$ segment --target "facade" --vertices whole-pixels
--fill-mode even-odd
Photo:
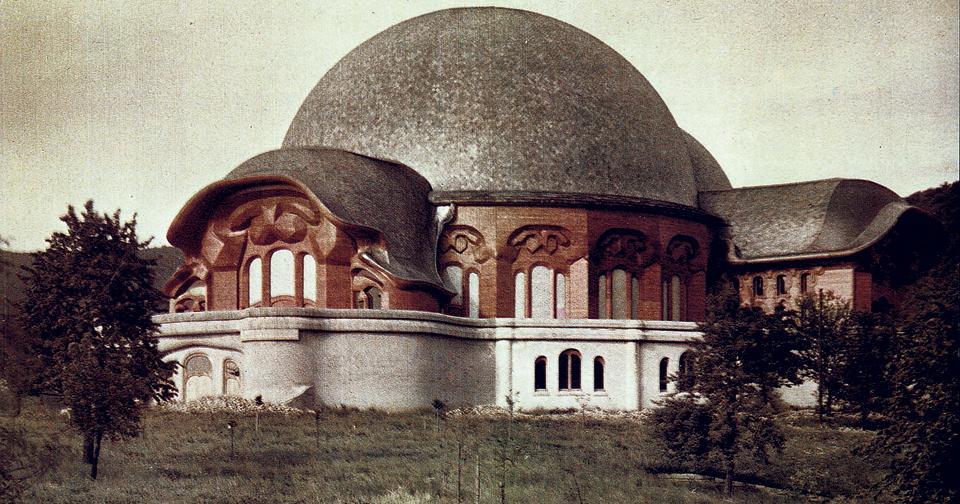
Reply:
[[[699,142],[679,128],[663,101],[642,75],[614,50],[574,27],[534,13],[497,7],[438,11],[395,25],[355,48],[319,80],[294,119],[280,148],[250,159],[192,197],[171,225],[167,239],[184,253],[185,262],[166,285],[171,313],[158,316],[161,351],[182,364],[176,380],[184,400],[217,393],[311,407],[322,404],[399,409],[426,407],[439,398],[453,406],[506,404],[509,396],[520,409],[590,407],[627,410],[649,407],[673,386],[668,377],[684,368],[684,352],[698,335],[696,322],[704,318],[707,286],[724,274],[737,280],[743,301],[770,309],[816,289],[832,290],[865,311],[896,303],[897,279],[889,262],[922,268],[925,235],[938,224],[890,191],[869,181],[833,179],[778,186],[732,188],[721,167]],[[786,392],[787,399],[801,404],[811,399],[802,389]]]

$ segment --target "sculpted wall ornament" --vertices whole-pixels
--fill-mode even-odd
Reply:
[[[568,231],[561,227],[548,225],[528,225],[520,228],[513,233],[508,239],[507,244],[512,247],[519,253],[520,249],[525,249],[531,254],[543,254],[552,255],[562,248],[569,247],[571,242],[568,236]]]
[[[658,244],[639,231],[628,229],[609,229],[597,241],[591,254],[591,258],[601,271],[605,271],[620,266],[625,266],[629,269],[635,270],[644,268],[656,261],[658,254]]]
[[[472,255],[477,264],[483,264],[493,256],[492,250],[487,246],[484,238],[481,233],[474,228],[466,225],[450,225],[441,237],[440,241],[439,252],[441,256],[451,251],[457,254],[462,255],[469,250]]]
[[[665,251],[664,264],[674,270],[697,271],[703,270],[704,266],[698,261],[700,254],[700,248],[698,242],[689,236],[679,235],[672,238]]]

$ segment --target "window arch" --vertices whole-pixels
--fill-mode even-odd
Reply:
[[[304,301],[316,302],[317,298],[317,268],[316,261],[312,255],[308,254],[303,256],[303,295]]]
[[[263,274],[263,267],[262,260],[258,257],[254,257],[247,266],[248,290],[247,306],[256,306],[262,302],[262,296],[263,286],[262,282]]]
[[[366,300],[366,304],[365,308],[370,309],[382,309],[382,292],[379,288],[374,286],[370,286],[363,290]]]
[[[539,391],[546,390],[547,386],[547,378],[546,374],[547,360],[545,356],[540,356],[536,358],[534,365],[534,390]]]
[[[756,296],[764,296],[764,284],[762,276],[755,276],[752,280],[753,294]]]
[[[460,316],[468,316],[472,318],[478,318],[480,305],[479,291],[480,287],[479,276],[477,271],[465,269],[459,264],[449,264],[443,268],[442,274],[444,285],[456,293],[447,304],[447,313]]]
[[[786,280],[786,275],[777,275],[776,280],[776,289],[778,295],[784,295],[787,293]]]
[[[223,361],[223,395],[238,396],[240,395],[240,369],[236,362],[228,358]]]
[[[196,399],[207,396],[212,395],[214,391],[212,379],[212,363],[205,354],[197,353],[189,356],[185,359],[183,367],[184,379],[182,392],[184,401]]]
[[[669,358],[664,357],[660,362],[659,367],[659,390],[661,393],[666,392],[669,381],[668,369],[669,363]]]
[[[582,357],[579,351],[573,349],[569,349],[562,352],[559,357],[559,388],[561,391],[566,390],[581,390],[581,363]]]
[[[593,376],[594,382],[594,391],[601,391],[605,389],[604,377],[605,367],[605,362],[602,356],[597,356],[594,360]]]
[[[270,257],[270,296],[271,300],[278,297],[287,296],[293,297],[295,294],[295,274],[294,255],[290,250],[284,249],[280,249],[273,252]]]

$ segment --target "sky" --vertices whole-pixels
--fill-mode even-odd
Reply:
[[[352,48],[395,23],[436,9],[472,5],[464,2],[374,0],[341,2],[34,2],[0,1],[0,236],[10,240],[12,250],[37,250],[53,231],[65,229],[59,219],[69,203],[78,207],[91,197],[101,211],[121,210],[126,218],[137,212],[139,234],[163,246],[168,225],[189,197],[253,155],[279,147],[290,121],[317,80]],[[780,3],[731,1],[591,1],[520,1],[483,3],[536,11],[583,29],[621,53],[654,85],[681,126],[701,141],[716,157],[735,187],[838,177],[871,179],[903,195],[958,179],[960,98],[957,1],[797,1]]]

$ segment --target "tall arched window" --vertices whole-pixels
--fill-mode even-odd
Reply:
[[[561,273],[557,273],[555,283],[555,318],[561,319],[566,318],[566,283],[565,276]]]
[[[212,366],[211,362],[207,356],[203,354],[193,354],[186,358],[183,367],[184,378],[183,393],[183,400],[192,400],[211,395],[214,393],[214,389],[212,379]]]
[[[514,318],[526,318],[526,275],[523,271],[515,273],[515,311]]]
[[[581,355],[577,350],[569,349],[562,352],[559,357],[559,390],[579,390],[581,387]]]
[[[607,318],[607,277],[605,274],[599,276],[598,283],[598,318],[602,319]]]
[[[764,292],[764,285],[763,278],[759,276],[755,276],[752,281],[753,291],[754,296],[763,296]]]
[[[248,281],[248,306],[254,306],[262,302],[262,260],[258,257],[257,257],[250,261],[247,269]]]
[[[295,292],[294,257],[291,251],[285,249],[281,249],[272,253],[270,259],[270,295],[271,299],[283,296],[294,296]]]
[[[312,255],[308,254],[303,257],[303,295],[304,301],[316,302],[317,294],[317,269],[316,262]]]
[[[530,289],[531,305],[531,317],[537,319],[546,319],[553,318],[554,299],[553,298],[553,280],[552,269],[539,265],[532,268],[531,273]]]
[[[479,316],[480,299],[479,294],[479,275],[475,272],[470,272],[468,276],[468,303],[469,307],[468,312],[468,316],[472,318],[478,318]]]
[[[660,361],[659,368],[659,390],[661,393],[667,391],[667,386],[669,382],[668,368],[669,364],[669,359],[665,357]]]
[[[786,283],[786,279],[785,275],[778,275],[776,278],[776,289],[778,295],[785,295],[787,292]]]
[[[639,279],[634,275],[632,279],[631,314],[631,319],[639,319],[640,317],[639,307],[640,293],[640,286]]]
[[[679,275],[672,275],[669,279],[664,281],[662,285],[662,320],[680,321],[686,319],[686,296],[684,283]]]
[[[545,356],[540,356],[535,359],[534,380],[534,387],[535,391],[547,390],[547,379],[546,370],[547,360]]]
[[[800,293],[807,293],[809,289],[809,283],[810,273],[802,273],[800,279]]]
[[[451,289],[456,294],[450,300],[448,304],[455,315],[463,315],[463,269],[458,265],[448,265],[443,270],[443,279],[445,286]]]
[[[603,358],[599,356],[594,359],[593,377],[594,381],[594,391],[600,391],[604,390],[604,380],[605,362]]]
[[[628,314],[627,285],[627,271],[618,268],[613,270],[611,277],[611,310],[612,318],[617,319],[626,319]]]

